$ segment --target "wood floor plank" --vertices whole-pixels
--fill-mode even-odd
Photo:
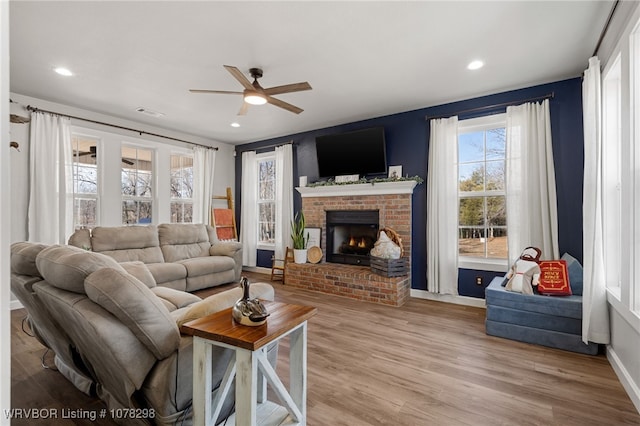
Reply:
[[[308,321],[308,377],[307,424],[311,426],[424,425],[470,426],[487,425],[640,425],[640,415],[634,407],[604,355],[590,356],[487,336],[484,329],[485,309],[414,299],[399,308],[370,303],[288,287],[274,282],[277,301],[318,307],[318,314]],[[101,410],[106,405],[79,392],[56,371],[42,369],[40,359],[44,350],[36,339],[25,334],[21,324],[24,310],[12,311],[12,407]],[[281,341],[277,370],[284,384],[288,385],[288,336]],[[13,421],[14,425],[64,425],[113,424],[108,418],[93,422],[77,419],[54,423],[43,421]],[[234,287],[229,285],[196,292],[203,297]],[[269,282],[269,276],[246,272],[252,282]]]

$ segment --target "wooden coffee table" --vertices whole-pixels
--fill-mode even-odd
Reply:
[[[196,426],[213,424],[219,415],[234,378],[236,378],[235,409],[227,424],[239,426],[251,426],[260,424],[279,425],[306,425],[307,339],[307,320],[317,313],[317,308],[276,302],[263,302],[270,314],[265,325],[255,327],[239,325],[232,319],[231,308],[184,324],[180,332],[193,336],[193,419]],[[266,351],[268,343],[277,341],[286,336],[290,336],[290,390],[283,385],[267,358]],[[214,400],[211,399],[212,362],[211,358],[212,346],[218,346],[234,350],[234,355],[230,361]],[[266,388],[268,382],[284,406],[266,400]]]

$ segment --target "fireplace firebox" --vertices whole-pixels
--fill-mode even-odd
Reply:
[[[326,242],[327,246],[326,257],[327,262],[369,266],[369,253],[377,239],[379,224],[379,210],[349,210],[347,211],[326,211],[326,225],[327,233]]]

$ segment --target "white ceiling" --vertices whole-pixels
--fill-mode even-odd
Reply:
[[[579,76],[586,67],[613,3],[609,1],[561,1],[442,2],[428,1],[346,2],[230,2],[208,1],[103,2],[85,1],[56,2],[10,1],[10,88],[13,92],[234,144],[243,143],[346,123]],[[241,91],[240,85],[222,66],[234,65],[247,74],[250,67],[262,67],[265,76],[259,81],[264,88],[308,80],[314,90],[275,96],[304,109],[299,116],[271,105],[251,107],[246,116],[236,116],[242,102],[240,95],[191,94],[189,88]],[[163,118],[152,118],[134,111],[138,106],[164,113]],[[76,74],[72,77],[61,77],[51,70],[57,66],[66,66]],[[485,67],[475,72],[465,67],[473,59],[483,59]],[[229,127],[236,120],[242,127]]]

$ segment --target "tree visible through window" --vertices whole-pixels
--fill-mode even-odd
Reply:
[[[122,157],[122,167],[121,171],[122,183],[122,220],[123,224],[148,224],[152,222],[152,205],[153,151],[148,149],[143,149],[123,146],[121,151]]]
[[[85,228],[93,228],[98,225],[97,218],[98,191],[97,148],[97,140],[79,135],[72,135],[73,161],[74,205],[74,226],[76,229]]]
[[[171,201],[171,223],[193,223],[193,156],[185,155],[171,155],[171,179],[170,183]]]
[[[458,141],[458,181],[459,211],[459,255],[468,257],[506,259],[508,255],[506,220],[505,174],[505,127],[496,127],[470,131],[461,124]]]
[[[275,158],[271,157],[266,157],[259,160],[258,171],[258,244],[267,244],[271,245],[275,243]]]

